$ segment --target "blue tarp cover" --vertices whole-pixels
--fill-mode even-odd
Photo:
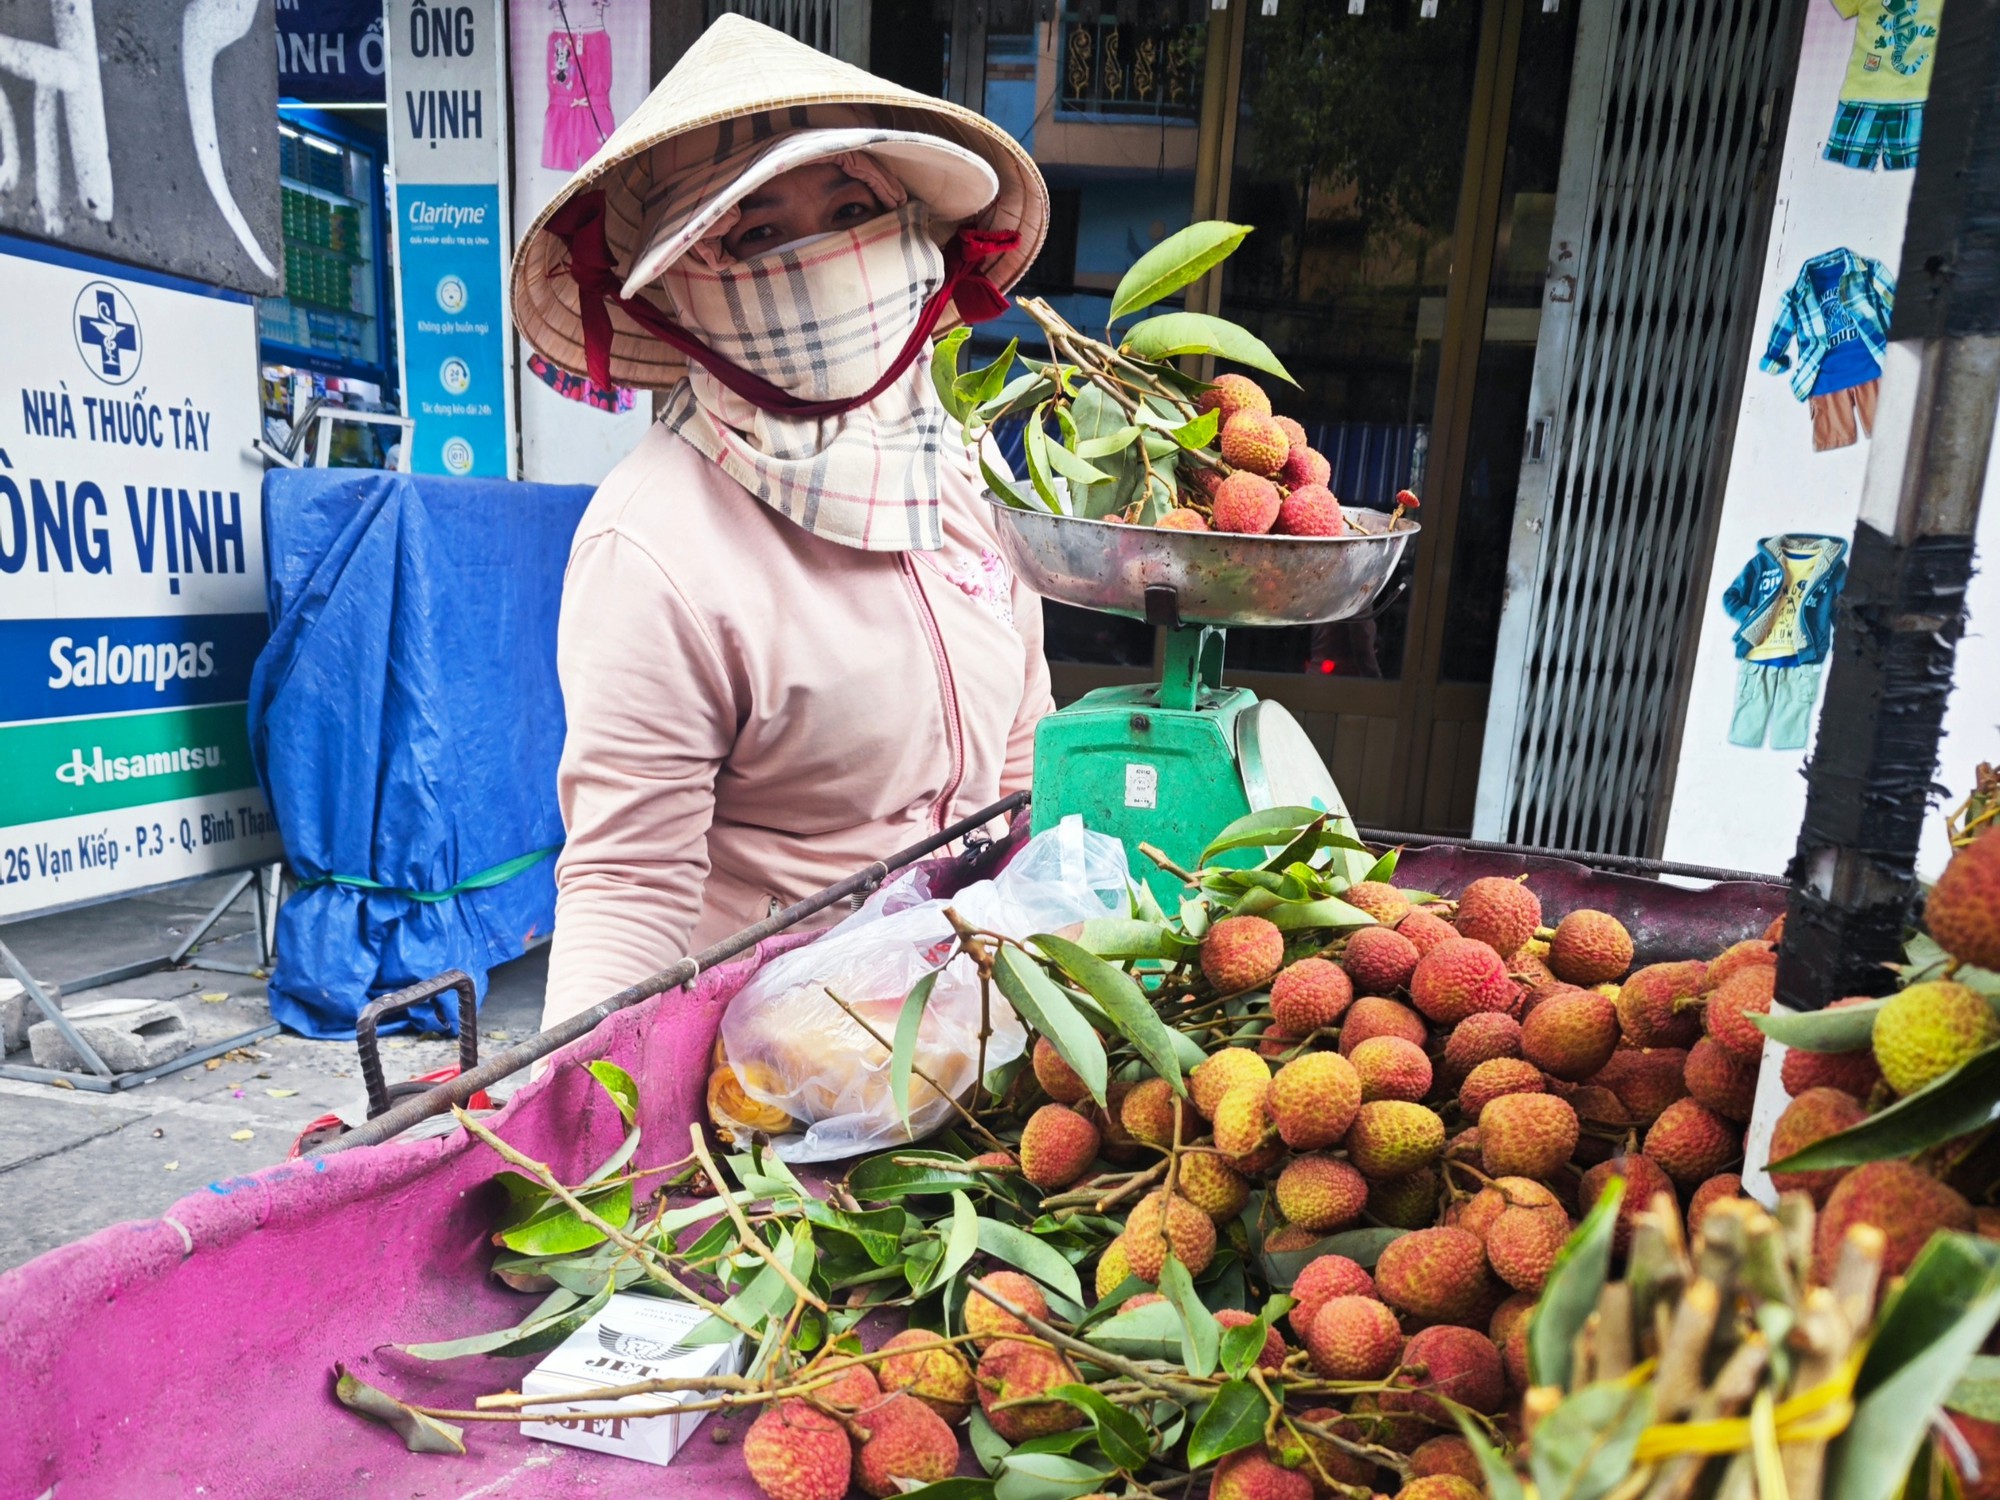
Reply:
[[[348,470],[303,470],[270,472],[262,491],[272,634],[250,686],[250,736],[258,771],[301,888],[281,909],[270,1003],[274,1019],[313,1038],[352,1038],[355,1017],[368,1001],[454,966],[471,972],[484,998],[487,970],[549,935],[555,910],[552,855],[491,887],[420,902],[411,893],[436,894],[562,841],[555,780],[565,727],[554,656],[564,563],[591,489]],[[456,1015],[435,1001],[412,1012],[406,1026],[453,1031]]]

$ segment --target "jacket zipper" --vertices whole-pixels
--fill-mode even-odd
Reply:
[[[936,832],[945,826],[949,808],[960,787],[964,772],[963,735],[954,678],[937,621],[914,565],[907,553],[898,557],[901,571],[914,596],[936,666],[946,718],[950,763],[947,781],[931,810],[931,831]]]

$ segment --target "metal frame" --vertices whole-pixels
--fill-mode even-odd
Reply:
[[[272,1022],[192,1050],[155,1067],[128,1073],[114,1073],[70,1022],[59,1002],[44,989],[6,944],[0,940],[0,964],[22,985],[26,994],[90,1068],[88,1073],[0,1061],[0,1078],[43,1083],[63,1082],[86,1091],[109,1093],[137,1087],[279,1032],[279,1024]],[[202,968],[262,978],[271,963],[276,891],[266,892],[263,866],[241,872],[225,894],[171,951],[62,982],[57,988],[70,995],[183,964],[195,947],[243,892],[254,885],[261,968],[205,959]]]

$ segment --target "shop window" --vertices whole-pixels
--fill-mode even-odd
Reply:
[[[1061,23],[1057,110],[1059,114],[1142,120],[1179,120],[1192,125],[1199,120],[1205,27],[1198,24],[1143,24],[1110,14],[1092,14],[1066,11]]]

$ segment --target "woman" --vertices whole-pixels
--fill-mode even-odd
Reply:
[[[950,322],[993,315],[1038,248],[1047,219],[1040,175],[1012,139],[969,111],[897,88],[734,15],[721,18],[543,214],[516,257],[512,296],[522,333],[551,362],[601,382],[666,390],[659,422],[599,489],[573,541],[557,652],[569,725],[559,787],[566,826],[545,1026],[1029,782],[1034,724],[1050,705],[1038,600],[1012,578],[997,550],[977,467],[929,386],[928,344]]]

